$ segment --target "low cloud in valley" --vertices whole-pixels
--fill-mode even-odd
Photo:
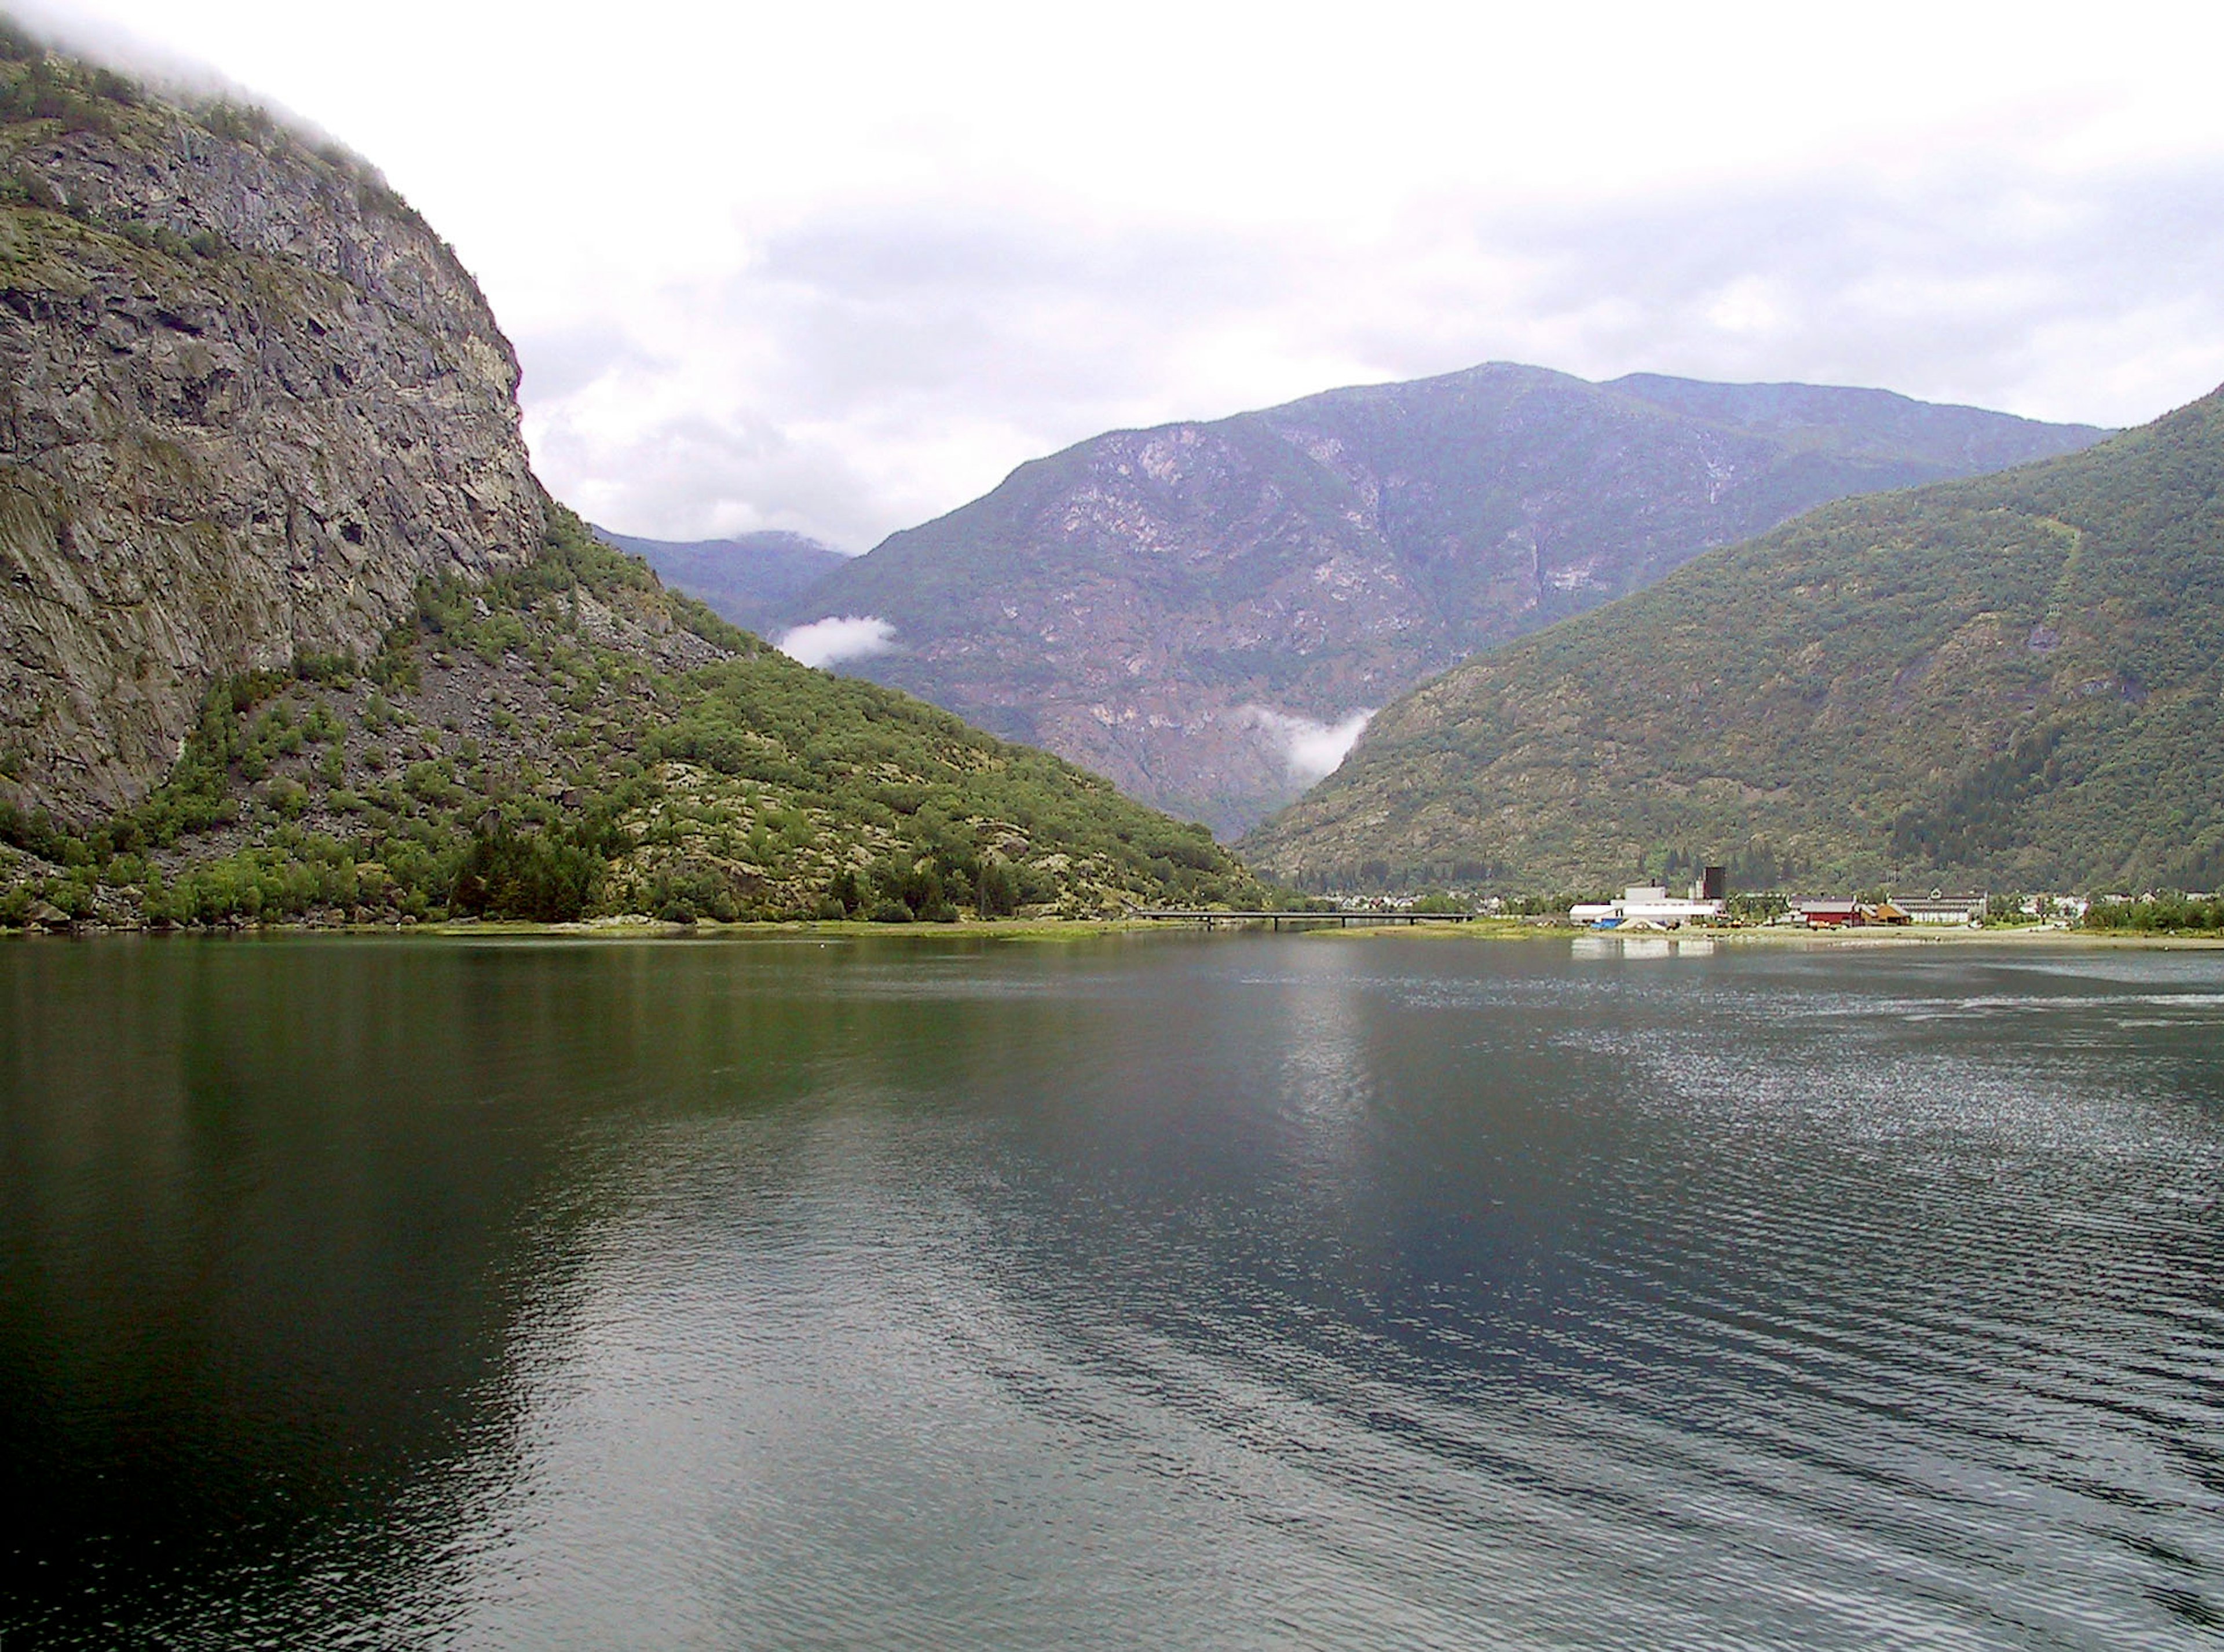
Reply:
[[[1332,724],[1256,705],[1243,708],[1250,724],[1266,731],[1277,747],[1291,779],[1307,787],[1336,770],[1355,744],[1374,715],[1372,709],[1358,710]]]
[[[776,647],[801,664],[817,668],[831,668],[841,664],[886,653],[894,645],[894,628],[888,621],[874,616],[841,616],[826,618],[789,629],[778,639]]]

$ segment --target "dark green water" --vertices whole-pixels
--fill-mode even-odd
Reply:
[[[0,1631],[7,1652],[47,1647],[2188,1646],[2224,1637],[2224,955],[1673,951],[1661,944],[1146,937],[1088,943],[35,941],[0,946]]]

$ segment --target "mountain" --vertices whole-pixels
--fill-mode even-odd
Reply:
[[[1989,477],[1831,504],[1751,542],[1699,558],[1644,591],[1462,665],[1385,709],[1341,771],[1244,842],[1255,864],[1312,883],[1490,880],[1540,888],[1595,886],[1716,859],[1747,886],[1974,884],[2015,890],[2224,886],[2224,390],[2148,425],[2070,457]]]
[[[781,531],[756,532],[734,538],[687,542],[671,542],[629,536],[596,526],[592,532],[609,544],[646,560],[667,586],[700,599],[728,621],[760,633],[775,627],[780,615],[812,586],[850,560],[843,553],[808,536]]]
[[[953,917],[959,909],[1095,913],[1133,901],[1257,901],[1260,890],[1202,828],[1175,823],[1050,754],[1007,745],[901,693],[799,666],[601,542],[540,489],[519,435],[515,359],[467,272],[366,165],[248,108],[172,102],[101,67],[53,54],[0,18],[0,924],[413,920],[447,917]]]
[[[1334,391],[1260,413],[1104,435],[1019,469],[993,493],[836,570],[784,616],[875,615],[894,627],[895,649],[856,668],[1108,774],[1134,796],[1230,831],[1254,823],[1332,765],[1363,714],[1471,653],[1640,588],[1702,551],[1746,538],[1829,499],[1990,470],[2084,447],[2104,434],[1868,390],[1701,383],[1641,375],[1599,385],[1536,368],[1495,364],[1417,382]]]
[[[212,681],[312,653],[365,651],[411,609],[418,580],[452,573],[479,578],[526,558],[540,539],[542,503],[518,429],[516,361],[475,284],[446,246],[359,161],[293,138],[262,113],[219,104],[185,111],[101,69],[51,56],[15,30],[0,36],[0,798],[38,801],[77,822],[137,801],[168,769]]]

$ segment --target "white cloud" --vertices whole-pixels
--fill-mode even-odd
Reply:
[[[1242,716],[1253,726],[1264,729],[1278,745],[1291,779],[1308,787],[1335,771],[1351,750],[1374,715],[1373,709],[1363,709],[1332,724],[1258,705],[1244,706]]]
[[[1747,274],[1735,279],[1722,290],[1705,313],[1709,325],[1722,332],[1732,335],[1767,332],[1782,327],[1785,319],[1780,305],[1769,281]]]
[[[872,657],[888,652],[894,645],[894,627],[878,616],[831,616],[791,629],[780,637],[775,645],[780,651],[805,665],[825,669],[850,660]]]

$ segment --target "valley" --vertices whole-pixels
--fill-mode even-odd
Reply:
[[[1339,390],[1233,419],[1109,433],[1025,466],[988,495],[842,564],[790,604],[787,621],[874,615],[892,627],[888,647],[843,667],[922,696],[1007,737],[1045,747],[1111,778],[1130,795],[1233,836],[1333,769],[1368,715],[1458,660],[1641,588],[1705,550],[1747,538],[1829,499],[2002,468],[2082,448],[2105,433],[1869,391],[1792,385],[1719,385],[1638,375],[1601,385],[1538,368],[1495,363],[1426,381]]]

